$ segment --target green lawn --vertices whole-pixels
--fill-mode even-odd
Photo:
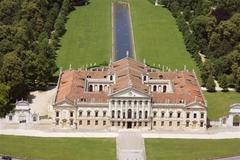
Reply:
[[[210,120],[217,120],[221,117],[227,115],[229,110],[229,106],[234,103],[240,103],[240,93],[234,92],[216,92],[214,93],[204,92],[204,94],[207,100],[208,104],[208,116]]]
[[[159,6],[157,7],[152,4],[149,0],[129,0],[131,7],[132,16],[133,24],[133,28],[137,58],[141,61],[145,58],[148,64],[153,65],[153,64],[158,65],[158,64],[167,66],[173,69],[183,69],[185,64],[189,69],[195,69],[198,73],[198,69],[194,61],[186,50],[182,34],[178,29],[175,19],[168,10]]]
[[[111,48],[112,44],[111,43],[112,39],[111,8],[111,0],[91,0],[89,6],[77,7],[74,11],[70,13],[66,26],[67,31],[63,37],[60,42],[61,46],[58,52],[57,63],[59,67],[69,68],[70,63],[74,69],[90,63],[94,64],[95,63],[99,64],[105,61],[109,61],[112,52]]]
[[[240,155],[240,151],[239,149],[240,143],[240,139],[222,140],[203,140],[171,139],[147,139],[146,138],[145,143],[147,158],[149,160],[208,160],[219,157],[224,157]]]
[[[41,138],[27,137],[5,136],[0,136],[0,154],[5,154],[22,158],[27,159],[55,160],[75,160],[79,159],[84,160],[114,160],[116,156],[115,143],[115,139],[98,139],[90,138],[92,139],[82,138]]]

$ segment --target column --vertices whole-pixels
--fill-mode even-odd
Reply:
[[[123,116],[123,101],[121,99],[120,103],[121,111],[120,117],[122,120]]]
[[[151,105],[149,99],[148,102],[148,107],[147,105],[148,109],[148,119],[150,117],[151,111]]]
[[[115,113],[114,117],[117,118],[117,100],[115,100],[114,103],[114,107]]]

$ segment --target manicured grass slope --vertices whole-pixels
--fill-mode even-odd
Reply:
[[[61,40],[61,46],[58,52],[57,64],[60,67],[68,68],[71,63],[73,68],[77,68],[87,64],[101,63],[105,61],[108,61],[111,56],[111,38],[112,34],[111,27],[112,27],[111,22],[111,0],[91,0],[89,6],[77,7],[74,11],[70,13],[66,26],[67,31]]]
[[[186,50],[183,39],[182,33],[178,29],[174,18],[168,10],[159,6],[157,7],[152,4],[149,0],[130,0],[133,24],[133,29],[135,41],[136,53],[137,57],[141,62],[145,58],[148,64],[153,65],[153,64],[158,65],[158,64],[167,66],[173,69],[177,68],[178,69],[183,69],[186,63],[187,68],[192,69],[198,70],[194,61]]]
[[[75,160],[79,159],[84,160],[114,160],[116,156],[115,155],[116,151],[115,150],[115,139],[97,139],[91,138],[93,139],[73,138],[39,138],[27,137],[5,136],[0,136],[0,154],[5,154],[22,158],[27,159],[55,160]]]
[[[191,140],[183,139],[185,140],[175,139],[147,139],[146,138],[145,143],[147,158],[149,160],[206,160],[213,159],[218,157],[222,157],[235,156],[240,154],[239,145],[240,147],[240,140],[238,139],[224,140]]]
[[[240,103],[240,93],[234,92],[218,92],[214,93],[204,92],[204,94],[207,100],[208,104],[208,116],[210,120],[217,120],[221,117],[227,115],[228,115],[229,110],[229,106],[232,104],[236,103]]]

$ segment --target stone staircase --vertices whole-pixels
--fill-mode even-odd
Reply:
[[[144,141],[143,137],[142,137],[140,132],[136,131],[132,131],[131,130],[127,131],[122,131],[120,132],[118,137],[117,138],[117,160],[146,160],[145,148]]]

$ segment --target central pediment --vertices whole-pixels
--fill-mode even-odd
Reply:
[[[121,90],[115,93],[110,95],[110,97],[115,98],[132,98],[136,97],[137,98],[149,98],[149,95],[147,94],[132,88],[126,88],[128,89]]]

